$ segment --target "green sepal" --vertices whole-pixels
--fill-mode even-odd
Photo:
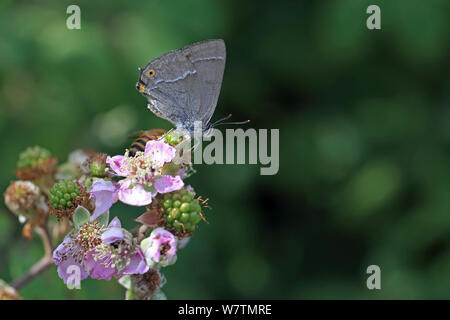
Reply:
[[[109,210],[107,211],[96,218],[95,221],[99,223],[102,226],[107,226],[109,222],[109,218],[110,214]]]
[[[154,295],[148,300],[167,300],[167,298],[163,291],[159,290],[158,291],[154,293]]]
[[[131,276],[129,275],[125,275],[118,279],[119,284],[123,286],[126,289],[131,289],[132,283]]]
[[[72,219],[73,217],[73,222],[76,229],[77,229],[82,225],[87,222],[89,222],[90,217],[90,213],[87,209],[82,206],[78,206],[75,210]]]

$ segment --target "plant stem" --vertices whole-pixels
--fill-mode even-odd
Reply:
[[[10,285],[17,290],[21,288],[34,278],[53,265],[52,250],[52,246],[51,239],[48,227],[39,227],[41,226],[35,228],[36,233],[40,236],[43,243],[44,248],[45,252],[44,256],[35,264],[30,268],[28,272],[19,279],[15,281]]]

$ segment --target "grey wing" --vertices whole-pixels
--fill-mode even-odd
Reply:
[[[220,38],[215,40],[206,40],[181,49],[194,66],[201,83],[199,90],[201,90],[200,98],[201,102],[196,119],[202,121],[203,128],[206,128],[215,110],[220,92],[226,60],[226,49],[224,41]]]
[[[206,40],[165,54],[149,62],[145,68],[141,71],[138,88],[149,100],[149,108],[158,116],[168,120],[177,126],[192,130],[195,121],[202,121],[203,127],[206,127],[215,109],[220,91],[226,58],[225,45],[223,40]],[[140,89],[139,84],[143,84],[144,88]],[[152,69],[154,73],[149,73]]]
[[[178,127],[184,127],[193,117],[192,113],[197,113],[200,108],[201,101],[200,96],[201,93],[199,89],[200,83],[195,67],[179,49],[165,54],[149,62],[141,72],[139,83],[145,86],[142,90],[138,88],[149,100],[149,108],[158,116],[168,120]]]

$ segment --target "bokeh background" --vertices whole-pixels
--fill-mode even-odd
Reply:
[[[209,225],[203,224],[187,247],[181,251],[177,264],[162,270],[168,280],[164,290],[169,299],[261,298],[286,299],[373,299],[450,298],[450,82],[449,71],[450,1],[401,0],[243,1],[179,0],[125,1],[23,1],[1,0],[0,5],[0,189],[4,191],[12,179],[19,152],[31,145],[39,144],[49,149],[63,162],[71,150],[82,147],[117,155],[129,146],[128,133],[155,127],[171,128],[169,123],[156,117],[146,109],[146,99],[135,90],[139,66],[167,51],[208,38],[223,38],[227,46],[227,64],[215,119],[232,113],[235,120],[251,119],[250,128],[280,128],[280,170],[276,176],[260,176],[258,165],[200,165],[190,181],[199,194],[210,198]],[[21,276],[43,253],[40,242],[21,239],[21,225],[0,201],[0,277],[9,282]],[[81,290],[68,291],[53,268],[21,290],[22,297],[29,299],[122,299],[125,291],[114,281],[84,280]],[[371,3],[381,6],[382,30],[370,31],[366,28],[366,9]],[[382,289],[371,291],[366,288],[366,267],[372,264],[381,266]],[[71,3],[81,6],[81,30],[67,30],[66,9]],[[118,204],[111,210],[130,227],[141,210]]]

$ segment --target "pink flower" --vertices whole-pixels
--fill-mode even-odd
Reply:
[[[158,168],[162,167],[166,163],[172,161],[175,156],[176,152],[175,148],[161,141],[150,140],[147,143],[145,148],[144,155],[151,158],[154,165],[154,167]]]
[[[150,204],[152,200],[152,194],[144,189],[142,185],[138,184],[132,188],[130,187],[131,181],[126,179],[116,183],[112,181],[107,181],[100,179],[94,182],[91,188],[90,195],[95,198],[95,210],[90,220],[93,221],[98,217],[110,209],[113,204],[119,200],[127,204],[135,206],[144,206]]]
[[[169,175],[166,175],[162,177],[154,180],[154,185],[156,190],[160,193],[168,193],[174,191],[179,190],[183,188],[184,184],[180,176],[177,176],[173,177]]]
[[[144,253],[146,260],[148,265],[152,268],[163,266],[167,266],[172,264],[176,262],[177,239],[173,234],[166,230],[162,228],[157,228],[153,230],[149,237],[145,239],[141,242],[141,248]]]
[[[101,179],[95,181],[92,185],[90,193],[95,199],[95,210],[91,218],[91,221],[95,220],[99,216],[109,210],[112,205],[118,200],[118,184],[112,181],[106,181]]]
[[[124,161],[125,157],[121,155],[110,157],[109,155],[106,160],[106,162],[115,173],[120,176],[126,176],[128,175],[128,171],[126,167],[126,163]]]
[[[96,222],[88,222],[83,225],[71,236],[66,237],[63,242],[56,249],[53,254],[54,261],[58,268],[58,274],[66,284],[76,266],[80,272],[80,280],[87,278],[110,280],[112,276],[119,278],[126,274],[144,274],[150,269],[146,263],[145,258],[140,248],[135,245],[129,232],[121,228],[121,223],[116,216],[106,228],[101,226]]]
[[[90,193],[95,199],[96,208],[92,217],[92,221],[108,210],[118,200],[129,205],[136,206],[145,206],[151,203],[153,197],[157,192],[162,193],[166,193],[182,189],[184,184],[180,176],[161,175],[161,170],[165,163],[172,161],[175,156],[176,149],[161,141],[152,141],[147,142],[145,150],[132,157],[118,155],[111,157],[108,156],[106,161],[117,176],[121,176],[126,178],[117,183],[112,181],[98,180],[93,183]]]
[[[119,182],[120,187],[118,192],[118,196],[120,200],[124,203],[134,206],[144,206],[150,204],[152,201],[152,193],[145,190],[141,184],[137,184],[130,189],[131,181],[126,179]]]

